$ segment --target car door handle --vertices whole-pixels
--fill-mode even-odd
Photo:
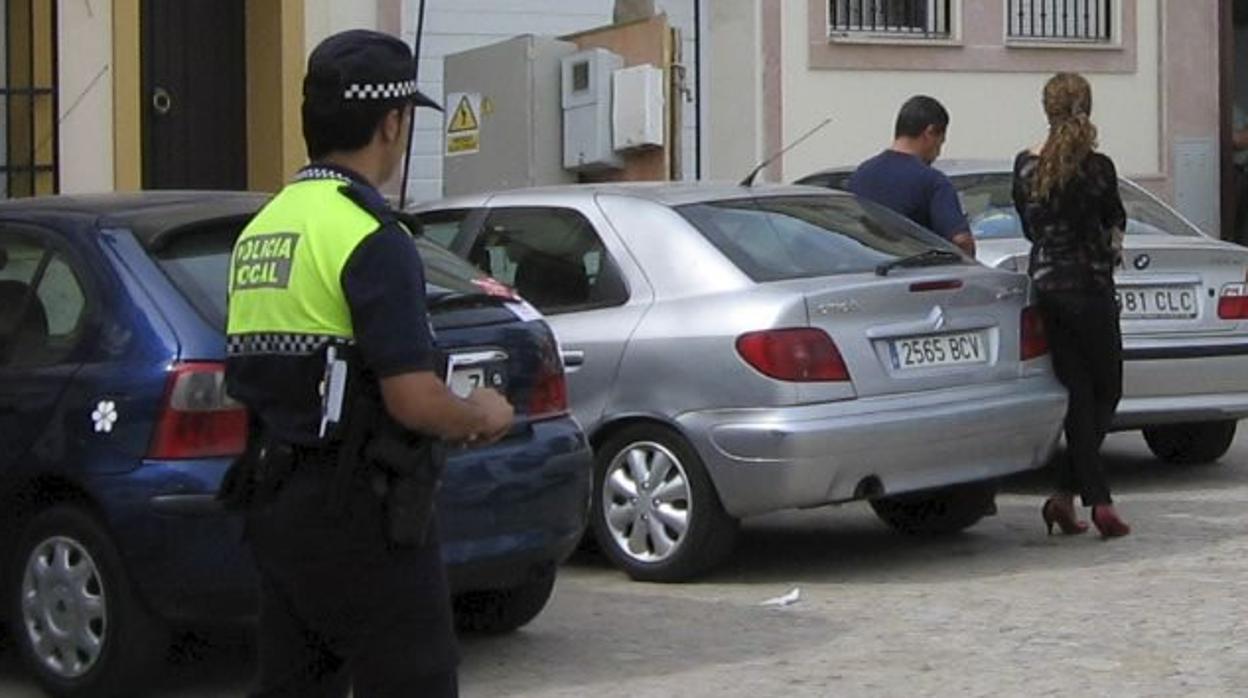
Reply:
[[[581,350],[562,350],[561,357],[564,365],[565,371],[572,372],[583,366],[585,359],[585,353]]]

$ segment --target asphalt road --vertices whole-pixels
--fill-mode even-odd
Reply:
[[[555,597],[543,615],[521,632],[502,638],[468,638],[463,642],[462,691],[465,696],[839,696],[1240,696],[1248,693],[1248,456],[1248,435],[1243,435],[1219,465],[1171,467],[1154,461],[1137,434],[1113,435],[1107,445],[1111,481],[1122,511],[1136,529],[1127,539],[1105,542],[1093,536],[1046,538],[1038,511],[1048,481],[1038,473],[1011,483],[998,501],[1000,512],[963,535],[941,540],[911,540],[888,531],[863,504],[767,517],[746,523],[738,552],[727,566],[701,581],[683,585],[633,584],[593,555],[577,557],[562,570]],[[182,639],[156,694],[184,698],[242,696],[254,667],[244,633],[223,632]],[[0,697],[39,697],[9,649],[0,649]],[[800,600],[780,609],[759,603],[800,588]]]

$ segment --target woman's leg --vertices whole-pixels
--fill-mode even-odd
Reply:
[[[1098,448],[1109,431],[1122,393],[1123,370],[1122,363],[1122,344],[1119,321],[1119,310],[1112,294],[1107,293],[1091,306],[1094,323],[1092,333],[1087,340],[1087,346],[1099,347],[1103,349],[1092,354],[1092,375],[1094,379],[1093,389],[1095,394],[1097,412]]]
[[[1098,320],[1086,294],[1052,293],[1041,295],[1041,306],[1056,376],[1068,390],[1069,400],[1065,423],[1067,453],[1059,466],[1058,491],[1080,492],[1085,506],[1111,503],[1109,491],[1103,475],[1099,454],[1099,447],[1104,434],[1101,424],[1105,421],[1095,387],[1099,379],[1093,375],[1099,362],[1092,357],[1106,349],[1089,343],[1104,320]]]

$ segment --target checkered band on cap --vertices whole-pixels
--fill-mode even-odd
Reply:
[[[303,356],[314,354],[327,344],[333,342],[344,342],[343,338],[326,335],[294,334],[285,333],[257,333],[253,334],[231,335],[227,337],[227,347],[229,355],[234,356],[256,355],[260,354],[271,355]]]
[[[399,82],[366,84],[355,83],[350,85],[343,94],[345,100],[394,100],[407,98],[417,93],[417,84],[415,80],[408,80]]]

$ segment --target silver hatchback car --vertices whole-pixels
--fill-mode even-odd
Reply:
[[[476,264],[544,312],[561,341],[573,409],[596,448],[593,526],[604,553],[636,579],[678,581],[707,569],[730,552],[740,518],[778,510],[868,499],[883,520],[904,532],[960,531],[993,511],[994,479],[1043,465],[1055,445],[1067,398],[1052,372],[1025,276],[978,265],[935,236],[885,209],[818,188],[694,184],[574,186],[511,191],[445,200],[413,210],[427,236]]]
[[[1231,447],[1239,420],[1248,416],[1248,248],[1208,237],[1169,206],[1124,177],[1119,189],[1128,217],[1122,265],[1116,273],[1124,349],[1124,393],[1115,417],[1114,429],[1140,429],[1154,455],[1171,463],[1201,463],[1219,459]],[[958,190],[976,241],[978,259],[989,266],[1026,272],[1031,244],[1025,238],[1012,200],[1010,163],[949,160],[936,162]],[[853,169],[840,167],[805,177],[800,182],[843,189]]]

